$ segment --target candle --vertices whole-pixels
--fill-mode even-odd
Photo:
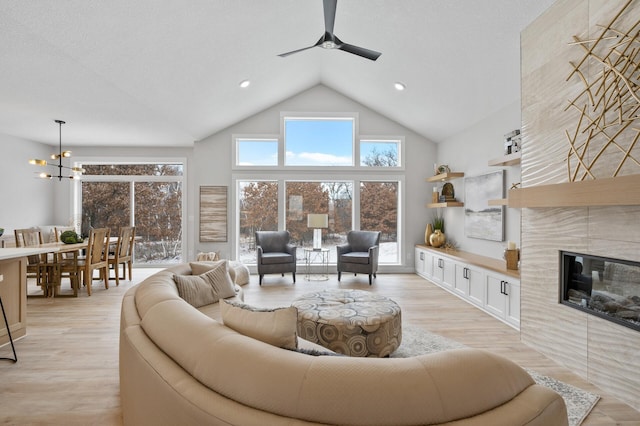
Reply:
[[[507,249],[510,250],[514,250],[516,249],[515,242],[511,241],[508,241],[508,244]]]

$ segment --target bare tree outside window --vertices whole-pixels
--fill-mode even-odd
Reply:
[[[120,226],[136,226],[136,239],[134,257],[134,262],[140,264],[169,264],[182,262],[182,183],[170,177],[182,176],[182,165],[176,164],[98,164],[96,165],[84,165],[86,181],[81,182],[82,194],[81,229],[82,235],[88,235],[91,228],[108,227],[114,236],[118,235]],[[101,176],[101,181],[91,181],[91,176]],[[153,181],[147,181],[149,176],[154,176]],[[161,181],[163,176],[167,177],[167,181]]]
[[[278,229],[278,183],[273,181],[244,181],[239,183],[239,238],[238,245],[239,259],[246,263],[255,263],[256,259],[255,250],[255,231],[274,231]]]

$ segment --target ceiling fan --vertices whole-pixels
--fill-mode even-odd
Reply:
[[[337,0],[323,0],[325,29],[325,32],[316,44],[303,48],[277,55],[283,57],[316,47],[321,47],[327,49],[337,49],[363,57],[375,61],[382,53],[342,42],[339,38],[335,36],[333,32],[336,12]]]

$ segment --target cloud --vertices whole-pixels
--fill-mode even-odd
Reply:
[[[338,156],[330,154],[307,152],[295,153],[288,150],[286,154],[287,162],[286,160],[287,165],[323,166],[352,166],[352,158],[348,157]]]

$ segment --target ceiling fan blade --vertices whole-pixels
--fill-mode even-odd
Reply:
[[[360,56],[373,61],[376,61],[381,54],[382,53],[368,49],[360,47],[345,43],[342,43],[336,46],[340,50]]]
[[[327,33],[333,35],[335,19],[337,3],[337,0],[323,0],[325,31]]]
[[[281,57],[286,57],[293,54],[310,49],[316,47],[320,46],[324,41],[324,37],[321,37],[316,44],[306,47],[288,52],[277,55]]]
[[[280,54],[277,55],[280,57],[286,57],[293,54],[306,50],[316,47],[318,46],[316,45],[312,45],[314,46],[310,46],[292,51]]]

